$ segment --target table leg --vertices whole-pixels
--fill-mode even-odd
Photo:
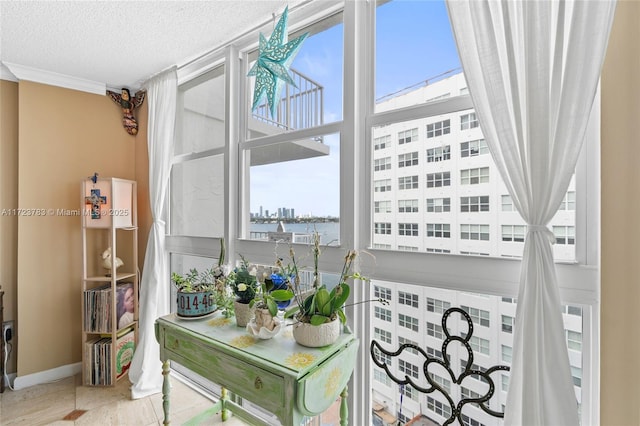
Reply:
[[[163,425],[169,425],[170,423],[169,413],[170,409],[170,380],[169,376],[170,370],[170,360],[163,361],[162,370],[163,379],[162,394],[164,418]]]
[[[221,387],[220,407],[221,411],[221,420],[224,422],[229,418],[231,414],[230,410],[226,409],[226,402],[228,399],[228,392],[226,388],[225,387]]]
[[[347,400],[348,392],[348,386],[346,386],[340,395],[341,399],[340,410],[340,425],[343,426],[347,426],[348,424],[348,404]]]

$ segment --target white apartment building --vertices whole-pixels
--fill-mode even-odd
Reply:
[[[415,251],[448,254],[505,257],[521,257],[527,228],[514,206],[489,152],[474,110],[468,110],[377,127],[373,135],[373,247],[380,249]],[[441,351],[445,333],[441,324],[442,314],[448,307],[460,307],[470,314],[474,327],[470,343],[474,350],[474,369],[486,369],[495,365],[510,365],[516,304],[514,299],[396,283],[373,282],[371,296],[388,300],[389,306],[372,306],[371,336],[386,349],[396,350],[402,343],[414,343],[433,357],[444,359]],[[385,425],[400,421],[404,423],[419,415],[423,415],[423,424],[442,424],[451,414],[449,403],[441,393],[421,394],[409,385],[401,386],[392,381],[383,370],[373,365],[371,375],[374,424]],[[466,83],[462,72],[379,103],[376,108],[381,111],[467,94]],[[573,261],[575,257],[575,182],[571,181],[567,195],[549,226],[555,235],[554,256],[559,261]],[[564,314],[567,341],[577,401],[581,401],[582,330],[582,309],[568,305]],[[477,376],[469,376],[459,385],[455,384],[446,369],[431,364],[429,373],[434,381],[449,391],[454,403],[463,398],[479,397],[487,392],[489,386]],[[423,371],[424,357],[416,351],[406,350],[396,357],[385,359],[396,378],[411,377],[419,386],[429,387]],[[476,406],[468,403],[462,410],[464,425],[501,425],[502,420],[491,416]],[[496,392],[489,403],[492,410],[503,413],[508,387],[508,372],[494,372],[492,376]],[[470,358],[464,346],[453,344],[447,350],[451,368],[457,377]],[[453,314],[447,322],[451,336],[467,332],[467,324],[460,315]]]

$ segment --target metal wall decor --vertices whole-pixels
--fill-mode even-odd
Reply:
[[[472,368],[474,359],[473,350],[469,343],[473,333],[473,321],[467,312],[460,308],[452,307],[444,312],[442,318],[442,328],[446,337],[442,345],[442,359],[429,356],[423,349],[413,344],[402,344],[397,351],[386,350],[376,340],[372,340],[370,348],[371,357],[376,366],[385,370],[386,374],[396,383],[400,385],[410,385],[420,393],[431,393],[438,390],[447,400],[451,409],[451,414],[443,425],[449,425],[456,419],[463,425],[462,410],[465,404],[475,403],[484,411],[492,416],[502,418],[505,413],[493,411],[489,408],[488,403],[495,391],[495,384],[490,374],[500,370],[509,371],[509,367],[501,365],[493,366],[484,371]],[[488,386],[486,393],[476,398],[462,398],[456,404],[450,394],[431,377],[429,373],[430,364],[437,364],[441,366],[448,372],[453,383],[461,385],[464,379],[473,375],[479,376]],[[384,359],[380,359],[378,353],[384,354],[388,357],[397,357],[408,347],[418,351],[425,359],[423,366],[423,372],[429,387],[422,387],[406,374],[403,379],[396,377],[390,370]],[[464,369],[458,376],[451,368],[447,351],[448,347],[452,342],[457,342],[466,349],[468,356]],[[460,336],[451,336],[447,326],[447,321],[452,313],[459,313],[468,324],[468,334]]]

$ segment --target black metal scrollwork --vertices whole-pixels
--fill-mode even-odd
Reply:
[[[449,425],[456,419],[462,423],[462,409],[466,404],[475,403],[484,411],[492,416],[502,418],[504,413],[491,410],[488,404],[495,391],[495,384],[490,375],[498,370],[509,371],[509,367],[500,365],[491,367],[484,371],[472,368],[474,359],[473,350],[469,343],[473,333],[473,321],[467,312],[460,308],[452,307],[444,312],[442,318],[442,328],[446,337],[442,345],[442,359],[429,356],[423,349],[413,344],[402,344],[397,351],[385,350],[377,341],[372,340],[370,350],[373,362],[379,367],[385,370],[386,374],[396,383],[402,385],[410,385],[420,393],[431,393],[437,390],[446,398],[451,409],[451,414],[443,425]],[[482,378],[488,385],[488,389],[485,394],[477,398],[463,398],[456,404],[448,392],[433,379],[429,373],[430,364],[437,364],[443,367],[449,374],[453,382],[460,385],[467,376],[476,375]],[[421,386],[406,374],[403,379],[397,378],[390,372],[389,367],[384,360],[378,359],[377,351],[391,357],[395,357],[401,354],[407,347],[419,352],[425,359],[423,366],[423,371],[429,386],[425,387]],[[457,376],[451,368],[447,348],[451,342],[458,342],[467,350],[468,356],[464,370]],[[468,333],[463,336],[451,336],[446,325],[449,316],[456,311],[466,320],[468,327]]]

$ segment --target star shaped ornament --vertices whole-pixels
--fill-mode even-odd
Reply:
[[[280,93],[285,83],[289,83],[298,88],[289,73],[289,68],[300,48],[308,33],[304,34],[287,43],[287,32],[288,8],[287,6],[268,40],[260,33],[258,58],[249,72],[247,76],[255,76],[255,81],[252,111],[259,105],[264,102],[265,97],[270,108],[271,118],[275,117],[276,108],[280,98]]]

